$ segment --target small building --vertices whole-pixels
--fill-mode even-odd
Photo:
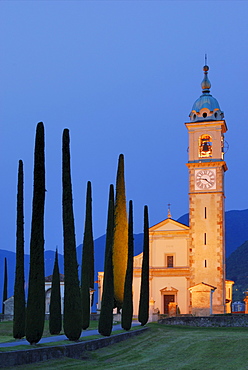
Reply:
[[[236,301],[232,303],[232,312],[235,313],[241,313],[245,312],[245,303],[240,301]]]
[[[9,297],[7,300],[6,300],[3,302],[4,306],[4,315],[13,315],[14,313],[14,296]]]

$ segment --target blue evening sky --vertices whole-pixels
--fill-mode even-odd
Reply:
[[[36,124],[42,120],[45,126],[46,162],[45,248],[62,251],[61,188],[61,144],[63,128],[69,128],[71,137],[72,177],[77,246],[82,242],[84,227],[86,182],[92,180],[94,238],[105,234],[109,183],[115,183],[118,155],[124,153],[127,200],[132,199],[134,203],[134,221],[136,234],[143,231],[143,207],[146,203],[149,207],[150,226],[167,217],[167,204],[171,203],[172,218],[176,219],[188,211],[188,176],[186,167],[188,139],[184,123],[190,120],[188,116],[194,102],[201,94],[201,83],[203,76],[204,54],[208,53],[209,77],[212,84],[211,92],[218,101],[224,113],[229,130],[225,136],[230,148],[225,157],[229,169],[226,175],[226,210],[248,208],[247,186],[248,182],[247,160],[246,156],[248,125],[247,121],[248,11],[248,2],[244,1],[0,1],[0,171],[1,175],[0,188],[0,249],[15,250],[17,169],[19,159],[24,160],[25,182],[25,251],[29,253],[33,176],[33,155]]]

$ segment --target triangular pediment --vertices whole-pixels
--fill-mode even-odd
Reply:
[[[185,225],[170,218],[168,218],[166,219],[151,227],[150,227],[149,231],[151,232],[155,232],[166,231],[164,232],[173,231],[188,231],[189,229],[189,227]]]
[[[14,296],[12,296],[8,298],[4,301],[4,304],[9,302],[13,300],[14,300]]]
[[[189,288],[189,291],[192,292],[199,292],[208,291],[212,291],[216,289],[217,288],[209,284],[202,282],[203,283],[199,283]]]
[[[175,288],[170,286],[169,287],[165,287],[159,291],[162,293],[173,292],[174,292],[174,293],[179,291]]]

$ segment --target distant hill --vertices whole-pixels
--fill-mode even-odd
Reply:
[[[240,259],[240,264],[243,264],[246,255],[248,256],[244,251],[246,247],[243,246],[248,239],[248,210],[236,211],[228,211],[225,213],[226,219],[226,246],[227,268],[227,278],[239,282],[244,280],[244,285],[240,285],[243,287],[247,283],[244,279],[245,273],[240,275],[238,274],[240,270],[238,261],[237,263],[232,262]],[[8,296],[13,295],[15,268],[15,252],[0,249],[0,305],[2,301],[3,275],[4,258],[6,257],[8,262]],[[105,234],[94,241],[95,249],[95,280],[97,280],[97,271],[103,271],[105,247]],[[53,270],[54,258],[55,251],[47,250],[45,253],[45,276],[51,275]],[[134,234],[135,254],[136,255],[142,252],[143,238],[143,234]],[[28,282],[29,255],[25,254],[25,281]],[[79,265],[79,273],[81,267],[82,245],[77,246],[77,257]],[[178,219],[178,222],[188,225],[189,223],[189,218],[187,213]],[[63,256],[59,253],[59,265],[60,271],[62,274],[64,270],[63,263]],[[237,250],[238,254],[233,257],[233,253],[239,246],[242,252]],[[232,276],[238,276],[238,279],[234,279]],[[96,291],[97,293],[97,286],[95,286]],[[95,301],[97,297],[95,293]],[[248,260],[246,265],[248,267]],[[229,266],[233,268],[230,270]]]
[[[227,279],[235,281],[233,292],[233,301],[239,301],[243,300],[245,291],[248,291],[248,241],[245,241],[242,245],[237,248],[226,260],[226,275]]]

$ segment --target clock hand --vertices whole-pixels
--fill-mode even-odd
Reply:
[[[202,180],[204,180],[208,182],[210,184],[211,184],[209,180],[205,178],[202,178]]]

